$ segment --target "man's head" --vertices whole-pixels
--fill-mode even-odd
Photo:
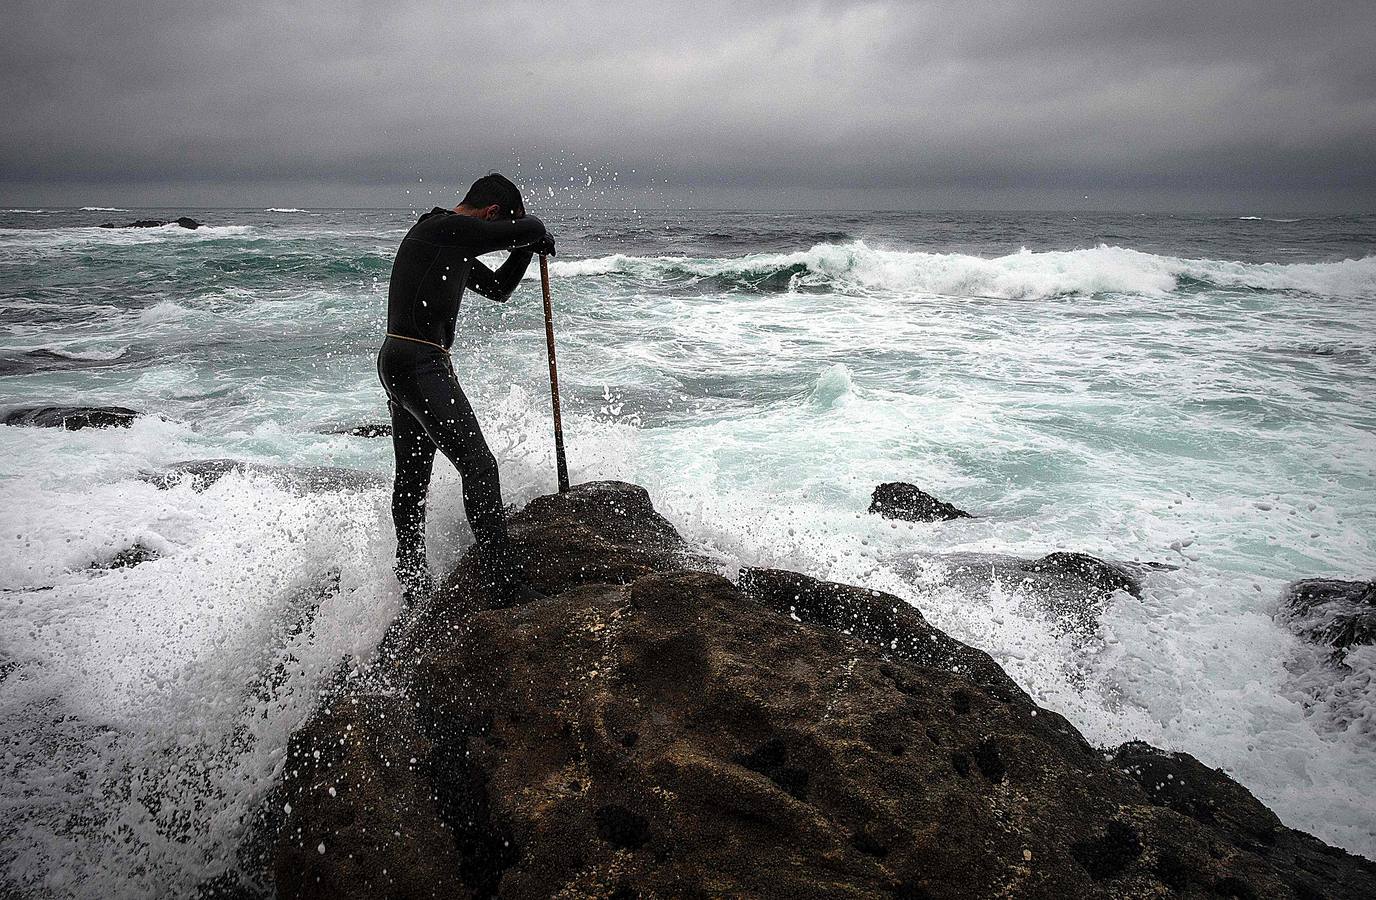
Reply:
[[[522,218],[525,214],[523,200],[519,190],[511,181],[502,175],[494,172],[480,178],[474,182],[455,211],[487,220]]]

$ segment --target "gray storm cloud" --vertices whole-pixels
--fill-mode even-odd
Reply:
[[[182,3],[134,1],[117,3],[10,3],[0,44],[5,127],[0,134],[0,191],[18,196],[135,188],[151,198],[169,184],[221,185],[216,197],[264,196],[291,184],[374,203],[399,198],[398,186],[425,177],[459,180],[481,168],[515,166],[565,180],[584,165],[631,193],[659,183],[664,196],[694,194],[703,202],[748,198],[751,203],[845,202],[891,206],[1063,202],[1092,193],[1118,203],[1272,204],[1369,211],[1376,196],[1376,70],[1369,44],[1376,16],[1372,3],[998,2],[752,3]]]

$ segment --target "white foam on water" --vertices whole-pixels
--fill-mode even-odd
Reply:
[[[86,206],[79,209],[82,211],[130,211],[126,208],[93,206]]]
[[[199,882],[235,865],[234,853],[279,770],[287,737],[312,709],[318,689],[340,664],[365,658],[398,606],[395,583],[390,579],[387,500],[381,490],[305,495],[288,490],[270,478],[230,474],[199,494],[186,483],[165,491],[131,478],[140,468],[195,449],[195,435],[183,426],[151,419],[124,430],[68,433],[28,429],[0,429],[7,451],[37,442],[58,467],[10,462],[3,474],[3,532],[0,536],[0,607],[7,623],[2,656],[9,669],[0,691],[0,745],[6,773],[24,773],[1,800],[4,821],[19,824],[6,835],[5,877],[28,890],[80,897],[188,896]],[[138,543],[160,555],[133,568],[102,571],[88,568]]]
[[[639,257],[618,255],[553,263],[552,272],[563,277],[592,277],[619,274],[663,277],[675,273],[700,277],[748,277],[800,267],[799,286],[832,285],[842,289],[1016,299],[1041,299],[1060,296],[1117,293],[1163,296],[1177,289],[1185,278],[1216,286],[1245,289],[1290,290],[1358,298],[1376,298],[1376,256],[1328,263],[1253,263],[1168,257],[1107,245],[1081,250],[1032,252],[1027,250],[994,259],[958,254],[877,249],[862,241],[840,244],[818,244],[807,250],[790,253],[754,254],[733,258]]]

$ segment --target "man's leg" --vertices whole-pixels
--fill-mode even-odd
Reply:
[[[426,501],[436,447],[416,418],[399,403],[389,400],[395,458],[395,475],[392,502],[392,511],[397,541],[396,572],[398,580],[409,591],[427,591],[430,586],[430,576],[426,559],[425,540]]]
[[[455,375],[446,364],[419,366],[405,390],[398,391],[397,397],[420,424],[437,447],[454,465],[461,476],[465,511],[476,540],[480,570],[484,579],[507,603],[533,598],[531,591],[520,578],[508,543],[497,463],[486,442],[475,414]]]

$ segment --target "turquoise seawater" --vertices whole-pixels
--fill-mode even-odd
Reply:
[[[572,480],[619,478],[646,485],[659,508],[728,575],[742,564],[775,565],[891,591],[912,601],[940,628],[991,653],[1035,697],[1106,746],[1137,737],[1228,770],[1293,826],[1376,858],[1376,648],[1358,648],[1338,667],[1275,618],[1285,583],[1300,577],[1372,578],[1376,561],[1376,216],[1308,219],[1110,215],[561,210],[547,216],[561,250],[551,268]],[[281,767],[285,742],[335,670],[360,671],[398,605],[386,484],[391,443],[322,432],[386,419],[375,371],[391,258],[414,210],[14,210],[0,213],[0,409],[45,404],[122,405],[150,413],[128,429],[72,431],[0,427],[0,738],[6,788],[0,800],[0,885],[42,897],[174,896],[242,864],[235,854]],[[453,358],[500,462],[508,502],[521,503],[555,487],[540,289],[533,273],[507,305],[466,298]],[[1090,634],[1070,631],[1019,590],[953,581],[935,553],[980,552],[1035,556],[1061,549],[1175,565],[1146,579],[1144,597],[1115,596]],[[137,476],[197,457],[361,469],[383,478],[344,490],[306,491],[263,475],[231,474],[200,493],[188,482],[163,491]],[[909,480],[979,517],[929,525],[897,524],[865,513],[875,484]],[[432,566],[446,568],[469,541],[455,473],[438,464],[429,519]],[[99,230],[98,222],[185,214],[210,227]],[[136,543],[159,555],[131,569],[91,569]]]

